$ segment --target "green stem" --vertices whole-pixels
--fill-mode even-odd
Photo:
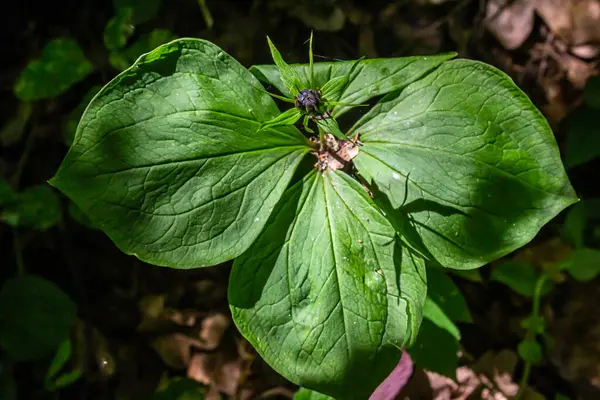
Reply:
[[[208,7],[205,0],[198,0],[199,5],[203,16],[203,18],[206,24],[209,29],[213,29],[212,28],[214,24],[214,21],[209,8]]]
[[[523,395],[527,387],[527,385],[529,377],[531,370],[531,364],[530,362],[526,362],[521,380],[520,381],[519,390],[518,392],[513,399],[514,400],[519,400]]]
[[[537,332],[534,330],[536,325],[533,321],[539,320],[539,313],[543,287],[545,282],[549,277],[549,273],[544,273],[537,279],[534,292],[531,322],[526,333],[526,339],[530,340],[534,340]],[[526,361],[524,367],[523,375],[522,375],[519,386],[519,390],[513,400],[518,400],[521,398],[527,387],[532,365],[530,361]]]

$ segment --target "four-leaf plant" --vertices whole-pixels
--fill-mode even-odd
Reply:
[[[69,152],[51,183],[69,196],[120,249],[149,263],[176,268],[194,268],[218,264],[235,258],[229,284],[229,301],[236,326],[271,366],[294,383],[337,398],[366,398],[397,364],[403,347],[410,345],[418,332],[426,296],[425,260],[448,268],[469,269],[481,266],[526,244],[546,222],[577,199],[565,174],[551,130],[541,114],[507,76],[485,63],[454,59],[455,53],[435,56],[314,63],[288,66],[270,42],[276,65],[258,65],[248,70],[210,41],[181,38],[144,55],[99,92],[84,112]],[[355,106],[379,96],[384,96],[348,132],[340,132],[335,119]],[[260,81],[294,103],[293,109],[282,114]],[[293,125],[301,118],[316,122],[320,136],[309,138]],[[314,158],[316,168],[306,174],[299,166],[305,157]]]

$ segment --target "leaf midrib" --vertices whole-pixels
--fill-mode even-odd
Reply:
[[[270,147],[239,151],[226,152],[186,159],[178,160],[173,160],[143,165],[138,165],[118,170],[104,172],[99,174],[91,175],[92,178],[101,177],[107,175],[112,175],[139,169],[168,166],[174,164],[180,164],[191,163],[199,161],[218,158],[241,154],[249,154],[253,153],[287,148],[301,150],[306,153],[310,150],[309,148],[301,145],[286,145],[284,146]],[[295,152],[295,150],[291,150],[283,156],[275,160],[274,164],[282,158]]]
[[[330,217],[331,211],[330,207],[330,203],[328,200],[327,191],[325,187],[325,181],[323,176],[321,176],[321,180],[323,192],[324,197],[326,205],[325,209],[326,211],[326,217],[329,228],[329,235],[331,243],[331,247],[334,264],[333,268],[335,272],[337,285],[338,287],[341,310],[344,327],[344,335],[342,335],[346,337],[346,349],[349,360],[351,357],[349,346],[349,339],[348,332],[350,332],[348,327],[348,323],[342,298],[343,298],[342,293],[341,283],[337,267],[338,265],[337,261],[336,256],[335,244],[333,236],[334,232],[332,221]]]

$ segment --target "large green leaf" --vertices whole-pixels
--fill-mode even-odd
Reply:
[[[338,398],[367,398],[399,361],[401,347],[414,338],[420,323],[426,289],[423,261],[398,245],[394,229],[376,207],[360,184],[344,173],[328,171],[322,174],[314,172],[287,191],[272,215],[265,229],[251,248],[234,262],[229,288],[229,300],[236,325],[262,356],[274,369],[296,384]]]
[[[69,297],[51,282],[34,275],[23,275],[6,281],[0,291],[0,347],[13,359],[17,361],[29,361],[52,354],[69,335],[70,327],[76,315],[76,306]]]
[[[93,66],[87,59],[76,42],[69,38],[57,38],[47,43],[42,51],[41,58],[31,61],[21,73],[14,87],[14,93],[19,99],[28,101],[54,97],[62,93],[84,78],[93,70]]]
[[[72,199],[94,223],[108,234],[120,249],[153,264],[182,268],[212,265],[231,259],[242,253],[256,238],[286,187],[303,156],[310,150],[307,140],[293,126],[257,131],[261,124],[278,115],[279,111],[269,96],[251,87],[260,84],[245,68],[215,45],[202,40],[182,39],[164,45],[145,55],[101,90],[88,107],[80,123],[72,146],[51,183]]]
[[[422,77],[444,62],[454,57],[456,53],[449,53],[434,56],[381,59],[368,59],[357,61],[332,62],[318,63],[314,64],[314,87],[323,87],[329,80],[347,75],[352,70],[348,85],[336,101],[343,103],[359,104],[373,98],[405,87],[412,82]],[[274,86],[283,94],[287,96],[293,96],[280,79],[279,70],[273,65],[258,65],[251,67],[250,71],[254,74],[263,82]],[[308,82],[310,77],[309,64],[292,64],[292,68],[301,77],[301,81]],[[338,116],[352,108],[339,105],[332,108],[334,116]]]
[[[358,132],[364,145],[354,161],[361,175],[378,188],[380,194],[385,194],[394,209],[395,218],[404,222],[400,234],[409,242],[446,267],[461,269],[475,268],[512,251],[529,242],[544,224],[577,199],[564,170],[552,132],[543,116],[505,74],[490,66],[472,61],[458,60],[444,63],[430,74],[399,92],[386,96],[351,129],[350,135]]]
[[[300,388],[294,395],[293,400],[333,400],[332,397],[328,396],[324,394],[313,391],[309,389],[304,388]]]

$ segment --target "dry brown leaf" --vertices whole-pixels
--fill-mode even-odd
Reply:
[[[238,358],[228,358],[222,353],[199,353],[194,355],[189,365],[187,373],[188,377],[210,386],[212,390],[232,396],[236,393],[244,367],[243,361]]]
[[[200,334],[200,338],[203,343],[203,348],[206,350],[214,350],[220,343],[225,330],[232,324],[229,318],[223,314],[214,314],[203,319]]]
[[[151,347],[157,352],[165,364],[175,369],[183,369],[187,368],[190,361],[191,351],[190,346],[191,346],[189,338],[183,334],[179,333],[174,333],[157,337],[150,342]]]
[[[487,2],[486,15],[486,27],[499,42],[506,48],[510,50],[514,50],[522,45],[532,32],[534,24],[534,4],[529,0],[517,0],[509,4],[509,0],[491,0]]]
[[[569,10],[570,8],[570,0],[535,0],[535,8],[537,13],[554,34],[566,40],[569,38],[571,31],[571,19]]]
[[[542,18],[545,23],[556,36],[560,37],[570,44],[580,44],[594,42],[600,45],[600,1],[596,0],[535,0],[535,6],[537,14]]]

